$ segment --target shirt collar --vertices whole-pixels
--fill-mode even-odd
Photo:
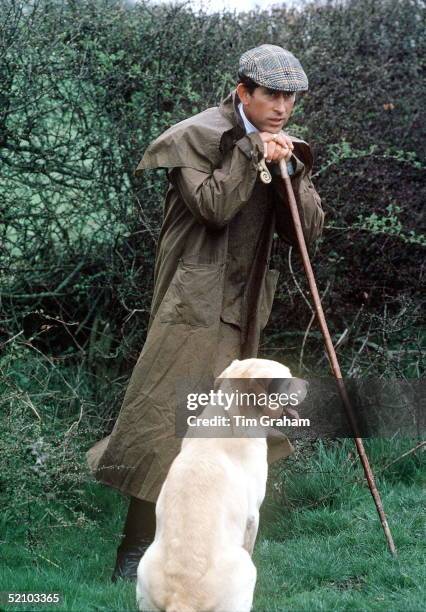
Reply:
[[[240,102],[238,106],[238,109],[243,120],[247,135],[248,134],[260,131],[247,119],[247,118],[244,111],[242,102]]]

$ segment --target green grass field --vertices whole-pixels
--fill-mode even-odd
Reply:
[[[398,551],[398,558],[392,558],[387,550],[383,534],[368,490],[362,481],[356,460],[347,461],[352,443],[348,441],[330,448],[321,445],[304,458],[303,451],[271,470],[268,496],[262,509],[261,528],[253,557],[258,570],[254,607],[255,612],[314,611],[360,611],[407,612],[424,610],[426,599],[424,591],[425,575],[424,493],[419,452],[398,462],[379,477],[380,490]],[[53,610],[69,612],[136,610],[134,585],[126,583],[113,585],[109,581],[126,506],[123,496],[89,481],[81,495],[91,503],[92,511],[88,521],[62,520],[57,524],[50,518],[47,506],[45,516],[31,522],[31,508],[22,507],[22,523],[18,529],[2,524],[0,591],[60,593],[60,605],[3,605],[2,610]],[[383,456],[384,444],[378,440],[369,450],[373,460]]]

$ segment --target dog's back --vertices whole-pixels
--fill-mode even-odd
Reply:
[[[139,602],[144,591],[150,596],[155,607],[139,609],[165,610],[169,612],[197,612],[217,609],[217,601],[222,595],[217,588],[218,580],[222,582],[224,590],[229,580],[233,562],[229,557],[247,555],[247,561],[252,565],[250,557],[243,548],[249,502],[247,490],[247,475],[244,464],[239,462],[237,452],[235,460],[229,452],[230,440],[194,439],[185,441],[181,452],[172,465],[157,502],[157,529],[155,541],[145,553],[138,570]]]

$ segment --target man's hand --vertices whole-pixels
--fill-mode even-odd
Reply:
[[[263,142],[265,149],[264,155],[268,163],[272,162],[277,163],[283,159],[287,162],[289,162],[291,157],[294,146],[289,136],[281,132],[275,134],[267,132],[259,132],[259,135]]]

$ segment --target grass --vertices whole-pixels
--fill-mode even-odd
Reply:
[[[254,612],[310,611],[354,611],[412,612],[424,610],[424,518],[422,507],[424,497],[420,459],[416,456],[408,456],[381,475],[379,486],[398,552],[398,558],[392,558],[387,551],[384,538],[369,491],[363,482],[356,482],[360,474],[357,462],[351,455],[351,441],[327,447],[321,443],[311,450],[299,449],[294,457],[271,469],[269,491],[262,510],[261,528],[254,555],[258,573],[254,607]],[[125,500],[118,494],[95,483],[86,483],[83,494],[92,510],[86,520],[49,522],[49,515],[32,522],[26,507],[20,526],[12,528],[3,522],[1,541],[3,563],[0,570],[0,591],[52,592],[61,594],[61,605],[3,606],[2,610],[53,610],[67,612],[82,612],[135,610],[135,587],[129,583],[111,584],[109,580],[126,506]],[[404,445],[377,440],[369,444],[369,452],[378,465],[380,457],[398,456]]]
[[[285,610],[312,611],[350,610],[411,611],[424,609],[424,549],[421,545],[422,529],[421,503],[422,487],[400,485],[382,492],[399,556],[394,560],[387,551],[383,534],[368,491],[361,487],[356,503],[352,497],[347,505],[342,501],[339,511],[332,507],[307,510],[294,510],[291,518],[286,524],[283,519],[272,526],[275,533],[281,526],[283,535],[280,541],[265,538],[258,545],[255,556],[255,562],[259,569],[256,610],[281,611]]]

